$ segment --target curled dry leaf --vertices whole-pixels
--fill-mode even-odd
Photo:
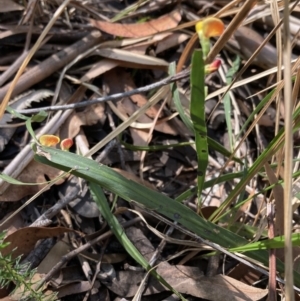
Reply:
[[[181,20],[181,16],[179,12],[175,10],[169,14],[163,16],[159,18],[152,20],[148,22],[140,23],[129,24],[113,23],[102,21],[98,21],[90,18],[90,23],[95,27],[103,31],[112,35],[131,38],[143,37],[156,34],[165,31],[175,28]]]

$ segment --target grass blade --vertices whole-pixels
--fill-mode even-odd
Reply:
[[[202,218],[193,211],[180,203],[156,191],[154,191],[135,182],[127,179],[107,166],[97,164],[92,160],[72,153],[68,153],[57,149],[46,147],[40,147],[40,150],[35,157],[37,161],[60,169],[71,173],[77,176],[100,185],[102,187],[118,195],[129,202],[133,200],[144,206],[149,210],[155,210],[160,214],[169,218],[177,222],[203,239],[213,242],[225,248],[231,248],[241,246],[248,244],[248,240],[228,230],[210,222]],[[268,251],[260,250],[258,251],[250,251],[247,255],[268,267]],[[284,266],[282,262],[277,259],[277,266],[280,273],[284,272]],[[295,284],[300,287],[300,275],[295,271]]]
[[[200,208],[201,200],[201,195],[205,179],[206,171],[208,164],[208,154],[207,131],[205,117],[205,68],[201,49],[194,52],[192,59],[191,80],[191,102],[190,107],[191,117],[193,124],[195,136],[195,142],[197,154],[198,164],[197,174],[198,194],[198,205]]]

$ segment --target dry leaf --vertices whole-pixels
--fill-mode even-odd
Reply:
[[[88,281],[78,281],[80,282],[76,282],[68,284],[60,288],[59,287],[59,292],[57,297],[60,298],[69,295],[76,295],[81,293],[86,292],[92,289],[91,283]]]
[[[211,277],[204,276],[201,270],[197,267],[191,267],[180,265],[172,266],[167,262],[161,262],[157,268],[157,273],[165,279],[173,288],[181,293],[192,295],[196,297],[215,301],[232,300],[238,301],[251,300],[260,300],[268,293],[268,289],[261,289],[250,286],[230,277],[222,275]],[[127,270],[128,271],[119,271],[108,288],[118,295],[124,297],[131,297],[135,294],[145,274],[144,272],[140,272]],[[151,243],[141,230],[134,227],[129,227],[126,231],[127,236],[146,259],[152,258],[155,249]],[[168,290],[153,277],[151,277],[146,290],[144,291],[144,295],[151,295]]]
[[[70,251],[70,247],[65,241],[61,240],[59,240],[51,249],[46,256],[39,265],[37,269],[38,273],[42,274],[46,274],[52,269],[55,264],[60,261],[62,257],[66,255]]]
[[[130,127],[131,128],[129,128],[132,140],[133,145],[142,146],[146,146],[150,143],[148,143],[149,134],[149,130],[147,129],[138,129]]]
[[[63,126],[60,130],[60,132],[59,136],[63,138],[66,137],[70,138],[74,138],[79,132],[80,131],[80,127],[84,125],[86,126],[90,126],[95,124],[98,122],[104,123],[106,119],[105,109],[105,105],[104,103],[101,103],[86,107],[84,111],[76,113],[72,113]]]
[[[4,239],[4,243],[9,242],[9,245],[1,250],[2,256],[9,255],[7,254],[12,254],[13,258],[15,258],[20,255],[26,255],[33,249],[35,245],[38,240],[52,237],[59,236],[67,232],[76,232],[73,230],[68,228],[62,227],[47,228],[39,227],[28,227],[17,230],[13,233],[9,235]]]
[[[158,54],[168,49],[183,43],[185,41],[190,37],[189,35],[182,33],[173,33],[164,39],[160,41],[157,45],[155,53]]]
[[[179,266],[173,266],[163,263],[158,266],[157,270],[158,274],[164,278],[173,288],[181,293],[192,295],[196,297],[216,301],[222,301],[226,300],[237,301],[250,301],[259,300],[268,294],[268,289],[261,289],[250,286],[243,283],[230,277],[222,275],[218,275],[213,277],[207,277],[202,274],[200,269],[195,267]],[[141,272],[126,270],[128,271],[119,271],[116,278],[113,280],[112,284],[107,286],[111,290],[118,295],[124,297],[130,297],[134,296],[145,274]],[[159,284],[158,281],[151,277],[144,295],[151,295],[168,290],[168,289]]]
[[[122,69],[121,68],[117,68],[113,70],[112,70],[104,75],[104,79],[105,83],[109,88],[109,93],[112,94],[118,93],[122,93],[125,91],[123,90],[128,91],[136,88],[130,74],[126,72]],[[147,101],[147,100],[143,95],[139,94],[135,95],[132,95],[131,98],[139,107],[142,107]],[[146,115],[153,118],[157,114],[159,107],[160,106],[156,105],[150,108],[146,111]],[[124,109],[123,113],[126,113],[126,108],[124,105]],[[120,102],[122,101],[118,101],[117,104]]]
[[[24,7],[18,4],[11,0],[1,0],[0,11],[0,13],[8,12],[12,11],[23,10],[24,8]]]
[[[11,188],[5,191],[0,197],[0,202],[12,202],[17,201],[21,199],[26,196],[33,195],[38,192],[47,185],[45,182],[47,182],[45,175],[51,180],[55,179],[59,175],[61,171],[53,167],[44,165],[33,160],[28,164],[28,165],[16,179],[24,183],[45,183],[46,184],[28,185],[22,185],[24,186],[15,185],[11,186]],[[64,182],[64,179],[60,178],[55,184],[58,185]]]
[[[228,276],[229,276],[235,279],[239,279],[242,282],[250,285],[255,282],[260,280],[262,275],[262,274],[256,270],[242,263],[238,263],[229,273]]]
[[[156,34],[161,32],[175,28],[181,20],[181,16],[178,11],[174,11],[169,14],[163,16],[157,19],[152,20],[148,22],[142,23],[127,24],[104,22],[106,21],[98,21],[90,18],[91,25],[103,31],[112,35],[131,38],[143,37]]]
[[[6,235],[9,235],[13,233],[17,230],[24,227],[25,222],[23,217],[22,216],[21,212],[20,212],[16,214],[11,218],[10,217],[9,224],[5,223],[1,226],[0,227],[0,233],[4,231],[4,230],[6,231]],[[12,213],[10,213],[6,214],[0,222],[1,225],[11,214]]]
[[[118,66],[119,64],[118,62],[110,59],[102,59],[101,61],[94,64],[93,65],[91,69],[85,73],[83,77],[80,80],[83,82],[88,81]]]
[[[140,68],[148,68],[146,69],[152,68],[157,69],[159,68],[163,70],[167,69],[169,63],[165,60],[154,57],[149,56],[149,55],[140,54],[127,50],[123,49],[119,49],[101,48],[103,49],[98,49],[96,53],[106,58],[107,58],[119,61],[124,63],[121,65],[127,66],[131,68],[135,68],[140,65]],[[125,61],[128,64],[124,64]]]
[[[123,49],[129,50],[135,53],[145,54],[148,47],[161,41],[172,35],[172,33],[166,32],[165,33],[157,34],[150,38],[145,41],[135,44],[124,47]]]

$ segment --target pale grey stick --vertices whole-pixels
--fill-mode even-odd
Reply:
[[[173,76],[168,77],[155,83],[142,87],[125,92],[119,93],[114,94],[103,97],[96,98],[88,101],[84,101],[79,103],[74,104],[60,105],[44,107],[33,109],[20,110],[18,113],[25,114],[31,114],[40,112],[41,110],[48,111],[54,111],[72,109],[79,108],[91,105],[102,102],[108,102],[106,101],[116,100],[136,94],[149,91],[153,89],[162,87],[171,83],[178,80],[188,77],[190,73],[190,69],[187,69]]]

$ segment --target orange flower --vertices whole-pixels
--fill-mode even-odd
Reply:
[[[210,50],[210,38],[213,37],[218,36],[222,34],[224,30],[224,25],[222,21],[220,19],[212,17],[209,17],[197,23],[195,27],[198,34],[200,43],[202,47],[203,55],[204,60],[207,56]]]
[[[73,144],[73,140],[71,138],[67,138],[63,140],[62,140],[60,144],[60,148],[65,151],[67,151],[71,148]]]
[[[212,17],[209,17],[205,19],[196,23],[196,31],[197,33],[205,38],[209,38],[219,36],[224,32],[224,24],[220,19]]]
[[[217,71],[221,64],[221,60],[220,59],[216,59],[210,64],[205,66],[205,73],[207,74],[211,73],[215,71]]]
[[[39,138],[39,143],[40,141],[41,145],[50,147],[54,146],[60,142],[60,138],[54,135],[43,135]]]

